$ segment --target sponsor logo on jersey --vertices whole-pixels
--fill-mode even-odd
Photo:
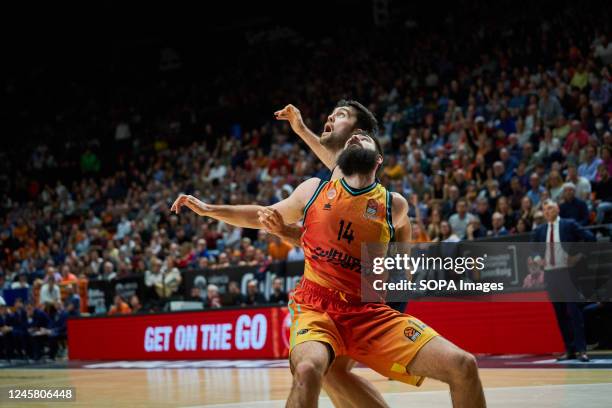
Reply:
[[[361,271],[361,260],[350,255],[351,254],[346,254],[333,248],[327,250],[320,247],[316,247],[312,253],[311,258],[316,261],[324,261],[332,264],[341,266],[343,268],[356,271]]]
[[[422,330],[425,330],[427,326],[423,323],[422,322],[410,319],[408,321],[409,325],[410,324],[417,327]]]
[[[297,333],[297,335],[301,335],[305,334],[310,330],[306,328],[303,329],[300,329]]]

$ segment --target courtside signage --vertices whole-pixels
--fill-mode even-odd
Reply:
[[[105,360],[112,359],[173,359],[278,358],[285,357],[288,352],[287,344],[282,335],[287,313],[286,308],[273,307],[269,308],[239,309],[216,311],[125,316],[119,317],[71,319],[68,324],[70,359],[86,360],[91,359]]]

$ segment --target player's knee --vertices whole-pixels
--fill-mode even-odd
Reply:
[[[303,384],[312,385],[321,383],[323,375],[323,370],[312,362],[308,361],[299,362],[295,367],[294,372],[294,377],[298,383]]]
[[[460,381],[471,380],[473,377],[478,375],[478,369],[476,359],[473,355],[464,351],[459,351],[455,353],[452,359],[451,370],[451,380],[456,381]]]

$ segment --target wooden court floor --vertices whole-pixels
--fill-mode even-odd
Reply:
[[[188,368],[140,369],[79,369],[0,369],[0,387],[3,391],[12,386],[71,386],[76,388],[76,402],[62,403],[33,403],[21,402],[13,404],[2,401],[1,406],[31,407],[167,407],[282,407],[292,381],[287,368],[220,368],[192,369]],[[486,368],[480,369],[489,407],[570,407],[575,408],[612,407],[612,369],[540,369]],[[366,368],[356,368],[355,372],[369,379],[384,395],[391,407],[451,407],[447,386],[434,380],[428,380],[419,388],[388,380]],[[321,407],[332,407],[329,400],[323,393],[319,402]]]

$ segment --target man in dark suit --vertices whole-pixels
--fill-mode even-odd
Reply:
[[[579,304],[570,300],[578,294],[571,282],[569,268],[573,263],[575,259],[569,251],[570,247],[562,244],[585,241],[595,241],[593,234],[581,227],[574,220],[559,218],[559,208],[557,203],[548,199],[544,204],[544,213],[547,223],[541,225],[534,230],[532,238],[534,242],[546,243],[545,256],[543,257],[545,264],[545,279],[548,291],[551,298],[560,330],[564,341],[566,352],[558,359],[559,361],[577,358],[581,361],[585,362],[589,361],[586,351],[586,344],[582,311]],[[558,300],[567,300],[562,303]]]
[[[47,335],[44,329],[48,329],[50,323],[48,315],[42,310],[32,304],[28,304],[26,307],[27,322],[26,320],[27,335],[28,353],[31,358],[37,361],[41,359],[47,339]]]

